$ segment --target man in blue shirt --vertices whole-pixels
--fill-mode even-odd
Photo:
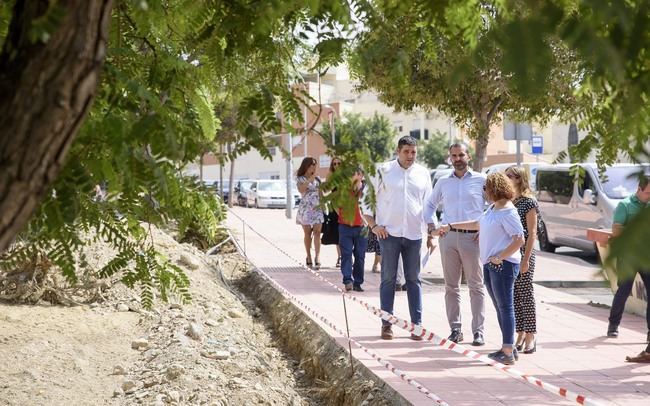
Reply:
[[[452,230],[440,238],[440,248],[445,284],[445,301],[447,317],[451,329],[451,333],[448,339],[457,343],[463,341],[460,306],[461,299],[460,295],[461,273],[464,272],[469,288],[472,318],[473,345],[479,346],[484,345],[485,294],[482,265],[479,260],[479,247],[477,230]],[[449,158],[454,168],[452,174],[443,177],[438,181],[425,205],[424,216],[430,232],[437,226],[436,209],[442,202],[443,206],[442,222],[447,224],[478,219],[483,213],[485,202],[483,188],[486,180],[485,175],[469,169],[470,156],[466,144],[456,143],[449,147]]]

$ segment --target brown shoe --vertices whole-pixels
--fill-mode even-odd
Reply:
[[[389,326],[382,326],[381,333],[381,338],[385,340],[392,340],[393,338],[392,326],[388,325]]]
[[[422,341],[423,339],[423,337],[419,335],[414,334],[412,333],[410,337],[411,340],[418,341]]]
[[[650,363],[650,353],[645,351],[640,352],[637,356],[631,357],[627,356],[626,359],[627,362],[629,362]]]

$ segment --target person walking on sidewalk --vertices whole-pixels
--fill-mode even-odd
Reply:
[[[353,202],[353,214],[347,213],[344,207],[339,207],[338,211],[339,243],[341,255],[341,270],[343,277],[343,282],[346,291],[352,290],[362,292],[362,286],[364,279],[365,253],[368,241],[364,233],[364,223],[359,206],[359,202],[363,189],[363,175],[359,170],[353,175],[351,189],[349,195]]]
[[[422,324],[422,298],[420,274],[420,250],[422,243],[423,205],[431,190],[431,182],[428,170],[415,162],[417,153],[416,140],[408,135],[399,139],[397,149],[397,159],[381,164],[378,168],[377,178],[371,180],[376,204],[376,220],[370,207],[364,204],[364,215],[371,230],[378,237],[382,255],[381,266],[380,301],[381,309],[392,314],[394,306],[396,277],[399,256],[402,255],[410,317],[413,324]],[[387,321],[382,320],[381,339],[393,339],[391,324]],[[427,246],[433,248],[432,238],[427,238]],[[422,340],[420,336],[412,334],[411,339]]]
[[[512,166],[506,169],[505,174],[513,184],[515,195],[513,202],[518,212],[524,231],[525,244],[520,248],[522,256],[519,275],[515,281],[514,292],[515,320],[517,336],[516,343],[517,350],[529,355],[536,351],[536,308],[533,284],[533,279],[535,268],[535,254],[534,245],[536,237],[538,213],[538,204],[530,187],[528,171],[522,166]]]
[[[329,211],[325,215],[325,219],[322,230],[321,245],[335,245],[337,253],[337,260],[335,266],[340,269],[341,263],[341,253],[339,245],[339,220],[337,211],[334,207],[329,207]],[[333,157],[330,164],[328,178],[326,183],[332,182],[333,176],[342,163],[341,159],[337,157]],[[330,190],[330,193],[336,193],[336,186]]]
[[[515,320],[514,309],[514,284],[519,272],[519,268],[521,257],[520,249],[524,241],[524,231],[516,208],[511,201],[514,196],[513,187],[504,173],[498,172],[488,175],[485,186],[488,200],[493,203],[484,214],[480,214],[479,220],[449,223],[440,227],[435,233],[445,235],[456,230],[472,230],[479,231],[480,260],[483,265],[483,270],[486,287],[497,312],[497,317],[502,335],[502,343],[501,350],[488,354],[489,358],[506,365],[513,365],[518,356],[514,345]]]
[[[311,157],[305,157],[297,171],[297,177],[296,181],[298,190],[302,195],[298,208],[296,219],[296,223],[302,226],[304,237],[304,243],[306,254],[306,265],[310,267],[314,266],[311,254],[311,246],[313,241],[315,256],[315,270],[320,268],[319,256],[320,254],[320,235],[324,216],[320,206],[321,189],[320,188],[321,180],[316,175],[316,160]]]
[[[462,324],[460,307],[461,299],[460,293],[461,275],[464,271],[469,290],[472,318],[473,346],[484,346],[485,293],[482,268],[479,262],[479,244],[476,230],[463,230],[452,228],[451,232],[440,238],[441,259],[445,284],[445,302],[447,317],[451,332],[448,339],[456,343],[463,342]],[[436,209],[443,203],[442,223],[453,223],[478,219],[483,213],[485,203],[483,188],[485,184],[485,176],[468,168],[471,157],[465,144],[455,143],[449,147],[449,158],[454,168],[452,174],[443,177],[437,182],[425,206],[425,217],[430,231],[434,230],[437,224]]]
[[[613,220],[612,234],[614,238],[621,234],[623,227],[631,221],[640,211],[649,206],[650,198],[650,176],[644,175],[640,179],[636,193],[622,200],[615,209]],[[607,333],[607,337],[618,337],[618,328],[621,321],[627,299],[631,293],[636,275],[632,275],[629,279],[622,280],[619,278],[617,282],[618,288],[614,296],[610,312]],[[650,269],[641,269],[637,271],[641,278],[646,290],[646,297],[650,298]],[[648,332],[646,341],[650,343],[650,300],[647,301],[646,318]]]

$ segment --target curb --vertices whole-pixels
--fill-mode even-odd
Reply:
[[[533,283],[542,286],[549,288],[607,288],[611,292],[609,282],[605,281],[569,281],[560,280],[556,281],[533,281]]]

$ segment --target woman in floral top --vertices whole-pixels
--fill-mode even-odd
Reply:
[[[315,264],[315,269],[320,269],[320,263],[319,259],[320,251],[320,235],[324,218],[320,205],[321,192],[320,187],[321,180],[316,175],[316,160],[311,157],[305,157],[302,162],[297,172],[297,177],[296,181],[298,189],[302,196],[298,209],[296,219],[297,224],[301,225],[304,233],[304,244],[306,252],[306,265],[310,267]],[[313,242],[315,254],[314,259],[316,261],[312,264],[311,248]]]

